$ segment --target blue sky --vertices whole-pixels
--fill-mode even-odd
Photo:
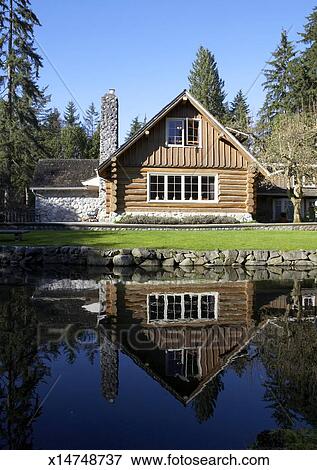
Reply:
[[[263,76],[258,76],[278,43],[282,27],[288,30],[290,39],[298,40],[297,33],[301,31],[306,17],[316,4],[316,0],[165,0],[32,0],[32,5],[42,24],[36,31],[36,36],[44,61],[44,68],[41,73],[41,83],[49,86],[49,92],[52,96],[52,104],[62,110],[73,95],[81,109],[85,110],[93,100],[99,108],[100,98],[109,88],[115,88],[120,101],[120,134],[123,139],[133,117],[137,115],[150,117],[157,112],[183,89],[188,87],[187,76],[199,45],[207,46],[215,55],[221,76],[224,80],[229,101],[240,88],[247,94],[252,114],[256,114],[263,101],[262,83]]]

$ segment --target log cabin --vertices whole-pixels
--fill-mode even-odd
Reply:
[[[100,186],[100,199],[104,205],[100,211],[99,220],[110,220],[118,214],[174,215],[180,217],[194,214],[228,216],[240,221],[251,221],[256,214],[255,175],[258,171],[265,176],[267,171],[234,136],[191,95],[187,90],[183,91],[146,124],[138,133],[118,148],[118,101],[113,89],[102,98],[100,164],[98,171],[102,182]]]
[[[36,220],[40,222],[71,221],[110,222],[125,214],[148,216],[172,216],[180,218],[190,215],[219,216],[218,220],[247,222],[254,219],[260,222],[292,222],[293,207],[287,195],[286,183],[283,175],[273,184],[269,182],[269,172],[237,139],[234,135],[202,106],[187,90],[183,91],[160,111],[135,135],[119,147],[119,106],[115,90],[111,89],[101,100],[100,147],[100,160],[71,159],[43,160],[38,162],[30,188],[35,196],[35,208]],[[305,185],[302,206],[302,220],[316,221],[317,185]]]

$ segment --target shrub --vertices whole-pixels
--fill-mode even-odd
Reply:
[[[173,216],[156,216],[144,214],[138,214],[134,215],[130,214],[126,214],[114,220],[115,223],[134,224],[146,224],[167,225],[190,224],[188,225],[205,224],[232,224],[239,223],[239,221],[233,217],[212,215],[197,215],[179,216],[181,217]]]

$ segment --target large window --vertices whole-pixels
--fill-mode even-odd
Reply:
[[[148,187],[149,187],[148,196],[148,201],[166,201],[171,202],[175,201],[190,202],[217,202],[217,175],[189,175],[149,174]]]
[[[150,322],[164,321],[165,322],[185,321],[204,320],[211,320],[217,318],[217,293],[198,294],[186,293],[184,294],[154,294],[148,295],[148,318]]]
[[[200,146],[200,122],[202,122],[198,119],[186,118],[168,118],[166,121],[166,141],[167,145],[174,146]]]

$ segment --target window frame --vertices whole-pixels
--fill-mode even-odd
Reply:
[[[176,117],[170,117],[166,119],[165,130],[165,143],[167,147],[175,147],[198,148],[202,148],[202,130],[201,132],[202,127],[201,122],[203,121],[199,118]],[[169,138],[169,121],[182,121],[183,125],[182,134],[182,144],[171,144],[168,142]],[[198,136],[198,144],[190,145],[188,143],[188,121],[190,120],[196,121],[199,123]]]
[[[147,324],[160,323],[173,323],[196,322],[217,321],[219,313],[218,308],[219,304],[218,302],[219,292],[204,292],[200,293],[194,292],[184,292],[179,293],[175,292],[170,293],[170,292],[165,293],[153,292],[147,295]],[[160,319],[150,320],[150,296],[159,296],[164,297],[164,318]],[[167,311],[168,303],[167,298],[171,296],[175,297],[177,296],[181,297],[181,318],[168,320],[167,316]],[[193,319],[185,318],[185,296],[187,295],[192,297],[194,296],[198,296],[198,319]],[[214,318],[210,319],[201,317],[201,312],[202,296],[214,296]]]
[[[195,173],[191,172],[192,173],[158,172],[147,172],[147,203],[180,204],[219,204],[219,182],[218,173],[209,172],[207,173],[203,173],[199,172]],[[150,197],[151,189],[150,191],[151,176],[164,176],[164,199],[151,199]],[[168,176],[181,176],[181,199],[169,200],[168,197]],[[193,176],[198,177],[198,199],[185,199],[185,176]],[[206,200],[201,199],[202,189],[202,177],[214,177],[214,199]]]

